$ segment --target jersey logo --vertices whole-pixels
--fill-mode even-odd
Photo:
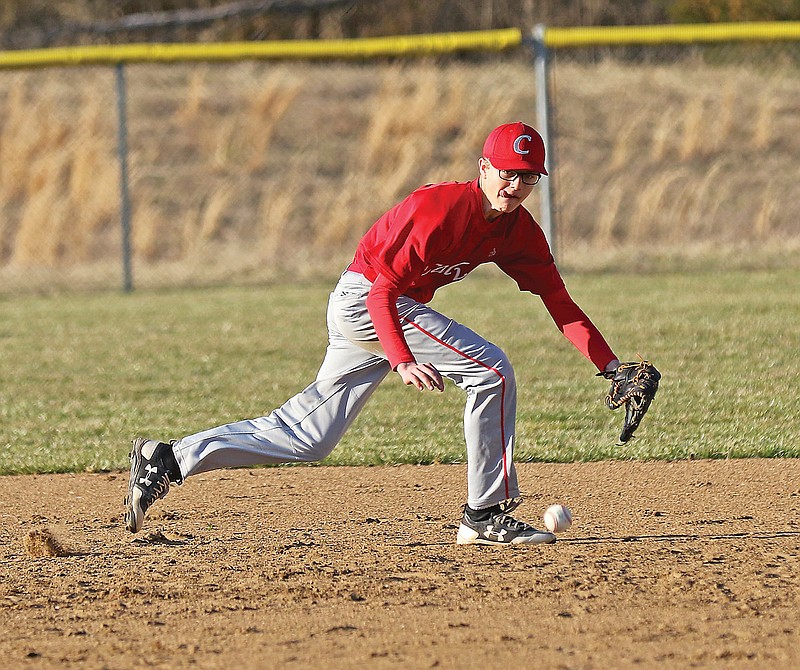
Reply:
[[[530,153],[530,149],[523,149],[522,146],[523,140],[528,142],[532,141],[532,136],[524,134],[516,138],[514,142],[513,147],[514,152],[518,154],[523,155]]]
[[[453,277],[452,282],[461,280],[468,272],[462,272],[462,266],[468,266],[470,262],[463,262],[452,265],[448,265],[437,263],[432,267],[426,267],[421,276],[424,276],[428,274],[440,274]]]

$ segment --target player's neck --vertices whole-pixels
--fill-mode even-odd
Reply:
[[[493,208],[492,205],[483,188],[483,184],[480,178],[478,182],[479,188],[479,192],[481,197],[482,209],[484,217],[488,222],[493,222],[502,215],[502,212]]]

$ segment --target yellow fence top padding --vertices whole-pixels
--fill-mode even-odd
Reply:
[[[518,47],[523,44],[522,31],[516,28],[497,30],[337,40],[287,40],[283,41],[175,44],[151,43],[70,47],[0,52],[0,69],[57,66],[102,65],[133,62],[225,61],[253,59],[366,59],[380,57],[409,57],[453,53],[461,51],[498,51]],[[544,42],[547,47],[555,48],[636,44],[654,44],[707,42],[800,40],[800,22],[744,22],[737,23],[602,27],[543,27]]]
[[[767,41],[796,40],[800,39],[800,22],[743,22],[739,23],[695,24],[648,26],[545,28],[544,35],[544,44],[551,48],[640,44],[653,44],[740,41]]]
[[[300,40],[190,44],[135,44],[71,47],[0,52],[0,68],[111,64],[130,62],[214,61],[254,59],[301,59],[364,58],[398,56],[423,56],[471,50],[502,50],[519,46],[523,42],[520,29],[515,29],[341,40]]]

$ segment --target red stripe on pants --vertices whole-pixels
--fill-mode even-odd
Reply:
[[[493,367],[479,360],[472,357],[461,351],[427,331],[416,323],[407,319],[401,317],[402,321],[414,327],[423,334],[462,357],[496,374],[501,379],[501,404],[500,413],[502,449],[503,475],[504,479],[506,500],[510,497],[509,492],[507,455],[505,433],[504,416],[504,401],[506,385],[506,380],[503,374]]]

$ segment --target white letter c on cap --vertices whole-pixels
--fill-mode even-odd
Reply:
[[[528,149],[522,150],[521,145],[523,140],[532,141],[532,136],[524,134],[516,138],[513,145],[513,149],[515,153],[522,155],[530,153]]]

